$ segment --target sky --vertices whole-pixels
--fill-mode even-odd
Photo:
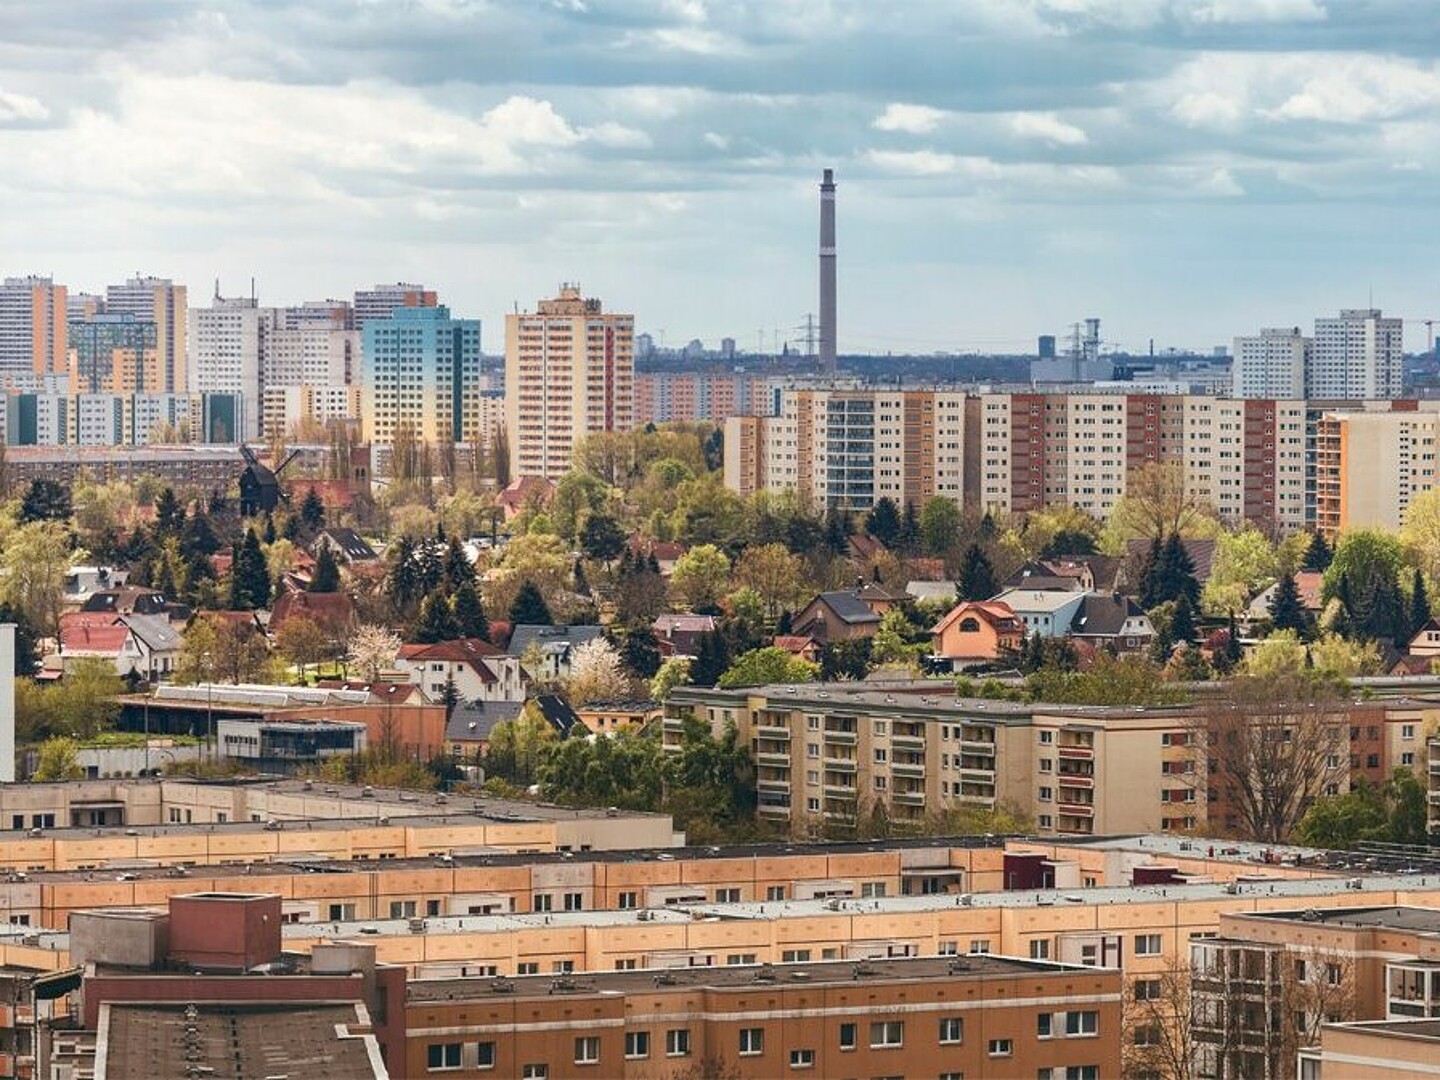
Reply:
[[[53,0],[0,4],[0,274],[48,273],[75,290],[97,291],[138,271],[187,282],[192,304],[256,288],[264,305],[347,296],[358,286],[405,279],[435,287],[456,314],[483,318],[486,351],[503,350],[502,316],[573,281],[670,345],[734,336],[742,350],[802,335],[796,328],[817,308],[818,179],[831,166],[839,184],[839,351],[1021,351],[1094,315],[1109,347],[1210,347],[1265,326],[1310,326],[1315,316],[1372,304],[1408,318],[1407,343],[1420,347],[1426,317],[1440,316],[1431,267],[1440,244],[1440,4],[1433,0],[278,0],[216,4],[183,0]]]

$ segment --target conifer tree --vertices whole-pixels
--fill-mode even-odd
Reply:
[[[524,625],[554,625],[554,619],[538,587],[528,579],[523,582],[509,613],[509,621],[513,627]]]
[[[440,589],[426,595],[421,603],[415,624],[411,629],[410,640],[417,643],[430,644],[452,640],[460,636],[456,618],[449,599]]]
[[[490,632],[488,620],[476,584],[472,581],[464,584],[455,591],[453,598],[453,608],[459,636],[489,640]]]
[[[999,591],[992,564],[978,544],[972,544],[965,553],[958,583],[960,596],[964,599],[975,600],[988,600]]]
[[[1307,635],[1309,627],[1297,584],[1293,573],[1286,572],[1280,579],[1270,601],[1269,610],[1273,625],[1278,630],[1292,630],[1303,636]]]
[[[334,593],[339,591],[340,583],[339,567],[329,544],[320,544],[308,591],[312,593]]]
[[[254,610],[264,608],[269,602],[271,594],[271,581],[266,561],[254,529],[250,528],[241,542],[232,546],[232,567],[230,597],[231,610]]]

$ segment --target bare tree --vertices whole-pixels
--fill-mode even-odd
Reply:
[[[1121,1007],[1122,1074],[1128,1080],[1193,1080],[1195,1073],[1191,972],[1188,956],[1173,956],[1162,971],[1138,975],[1129,980]]]
[[[1311,947],[1293,952],[1287,969],[1281,972],[1281,1000],[1288,1015],[1283,1017],[1285,1038],[1281,1042],[1274,1063],[1273,1075],[1279,1076],[1294,1069],[1299,1049],[1319,1045],[1322,1025],[1356,1019],[1358,1012],[1355,964],[1352,955],[1318,947]]]
[[[1321,796],[1339,793],[1349,776],[1348,716],[1337,688],[1306,673],[1285,673],[1267,677],[1245,676],[1232,681],[1228,695],[1195,714],[1192,742],[1198,763],[1188,778],[1205,791],[1212,829],[1241,835],[1258,843],[1284,843],[1312,803]]]

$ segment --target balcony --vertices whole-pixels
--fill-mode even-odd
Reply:
[[[823,789],[826,796],[854,801],[857,796],[857,788],[853,786],[848,786],[826,783]]]
[[[663,719],[663,728],[667,731],[674,731],[679,732],[683,730],[684,724],[684,717],[666,715]]]
[[[989,741],[977,740],[962,740],[960,745],[963,752],[993,757],[995,753],[995,744]]]
[[[826,729],[824,733],[825,742],[835,744],[853,746],[857,745],[858,737],[856,731],[846,731],[834,729]]]
[[[756,763],[761,766],[782,767],[788,768],[791,764],[791,756],[787,753],[763,752],[757,752],[755,756]]]
[[[891,762],[891,773],[898,777],[924,778],[925,773],[925,767],[923,763],[898,762]]]
[[[850,758],[843,758],[825,757],[824,762],[824,768],[829,771],[854,774],[857,770],[858,764],[856,759]]]
[[[918,806],[924,805],[925,799],[925,795],[923,791],[894,791],[891,796],[891,801],[897,804],[903,805]]]
[[[1093,776],[1073,774],[1057,774],[1057,782],[1060,787],[1068,787],[1087,790],[1095,788]]]
[[[757,807],[757,813],[762,816],[770,817],[789,818],[791,810],[789,804],[769,804],[764,802],[760,802]]]
[[[787,793],[791,790],[791,784],[789,780],[774,778],[758,778],[756,782],[757,789],[764,791],[773,791]]]
[[[919,752],[923,752],[925,748],[925,740],[923,736],[892,734],[891,739],[892,748],[899,750],[907,750]]]
[[[758,738],[790,742],[791,736],[790,729],[785,726],[777,726],[762,723],[756,726],[756,734]]]
[[[1061,745],[1056,748],[1061,759],[1094,760],[1094,748],[1072,745]]]
[[[1094,805],[1087,804],[1060,802],[1057,806],[1057,810],[1062,816],[1085,817],[1094,817]]]

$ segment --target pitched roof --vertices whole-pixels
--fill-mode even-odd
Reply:
[[[1002,601],[963,601],[946,614],[931,630],[931,634],[940,634],[962,616],[969,614],[978,616],[1001,633],[1024,633],[1024,624],[1009,604]]]
[[[575,711],[565,699],[557,695],[547,694],[537,696],[534,701],[542,716],[556,731],[562,737],[568,736],[578,724],[583,730],[584,725]]]
[[[701,633],[713,631],[716,627],[716,618],[712,615],[684,613],[680,614],[661,614],[653,621],[652,628],[657,635],[671,635],[675,633]]]
[[[1122,634],[1126,619],[1145,616],[1145,610],[1130,597],[1114,594],[1102,594],[1092,593],[1086,595],[1071,624],[1070,633],[1092,636],[1112,637]]]
[[[1196,580],[1202,585],[1207,581],[1211,574],[1218,541],[1211,539],[1182,539],[1182,545],[1194,565]],[[1152,541],[1142,538],[1127,540],[1127,556],[1138,566],[1142,563]]]
[[[94,591],[86,600],[80,610],[87,612],[103,612],[124,613],[136,610],[137,605],[143,614],[151,614],[163,609],[166,600],[159,591],[147,587],[125,585],[121,587]]]
[[[544,650],[552,651],[558,648],[574,647],[602,636],[605,628],[597,625],[549,626],[523,624],[513,627],[507,651],[512,656],[522,656],[532,642],[537,644]]]
[[[469,664],[485,682],[495,681],[496,677],[491,668],[483,662],[485,658],[507,656],[506,652],[487,641],[477,638],[462,638],[431,644],[406,644],[401,646],[398,657],[408,662],[443,662]]]
[[[276,599],[271,612],[270,629],[276,633],[290,619],[298,617],[310,619],[323,628],[334,629],[342,627],[350,622],[354,613],[354,604],[350,597],[343,593],[323,593],[295,592],[286,590]]]
[[[1015,612],[1044,613],[1057,611],[1076,602],[1081,594],[1075,590],[1038,590],[1027,587],[1009,589],[992,598],[992,601],[1005,603]]]
[[[771,643],[775,646],[796,655],[818,647],[818,642],[812,637],[808,635],[776,635]]]
[[[557,486],[546,478],[538,476],[522,476],[514,479],[497,495],[497,503],[508,510],[520,510],[534,496],[548,503]]]
[[[1031,562],[1023,565],[1004,582],[1005,588],[1047,591],[1081,591],[1082,587],[1078,581],[1078,574],[1057,574],[1045,563]]]
[[[952,601],[958,592],[958,583],[950,580],[925,580],[911,579],[906,586],[906,592],[909,596],[921,601],[934,600]]]
[[[326,679],[315,682],[316,688],[343,690],[357,690],[367,692],[375,701],[386,701],[399,704],[408,703],[413,699],[422,697],[421,687],[415,683],[399,683],[382,681],[370,682],[355,680]]]
[[[445,738],[449,742],[488,741],[495,726],[502,722],[515,720],[524,708],[525,700],[477,701],[458,703],[447,720]]]
[[[881,618],[865,602],[856,589],[834,591],[821,593],[812,603],[823,603],[833,611],[844,623],[851,624],[880,622]]]
[[[377,553],[361,536],[352,529],[344,527],[332,527],[322,530],[320,536],[327,539],[349,559],[366,561],[378,558]]]
[[[121,623],[128,627],[143,644],[152,652],[177,651],[181,648],[181,638],[172,626],[168,618],[158,615],[132,615],[120,617]]]
[[[129,628],[118,623],[107,625],[81,625],[61,628],[61,653],[103,656],[115,656],[119,654],[130,634]]]

